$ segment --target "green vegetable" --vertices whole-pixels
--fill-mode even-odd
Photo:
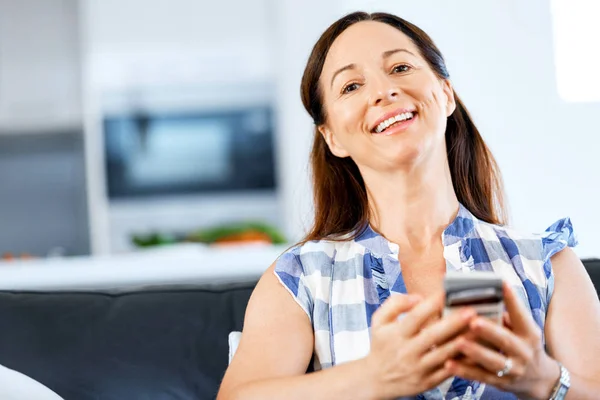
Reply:
[[[239,223],[232,223],[199,230],[190,233],[186,235],[179,235],[155,232],[147,234],[134,234],[131,238],[132,242],[135,246],[144,248],[149,247],[167,245],[182,242],[189,242],[210,244],[224,238],[249,232],[259,232],[269,237],[270,241],[274,244],[282,244],[286,243],[285,236],[276,228],[267,224],[258,222],[241,222]]]
[[[178,242],[178,239],[173,235],[166,234],[162,233],[150,233],[152,234],[140,235],[132,235],[132,241],[136,246],[141,247],[148,247],[166,245],[176,243]]]
[[[263,233],[268,236],[273,244],[282,244],[286,242],[284,236],[275,228],[266,224],[258,222],[245,222],[243,223],[234,223],[201,230],[192,233],[187,236],[187,240],[193,242],[212,243],[220,239],[230,236],[240,234],[251,231]]]

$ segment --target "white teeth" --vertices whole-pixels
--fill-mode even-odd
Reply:
[[[414,115],[411,111],[406,113],[402,113],[397,115],[382,122],[376,127],[375,131],[376,133],[380,133],[386,129],[391,125],[397,122],[402,121],[409,119],[412,119]]]

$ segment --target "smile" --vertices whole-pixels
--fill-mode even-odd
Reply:
[[[391,127],[413,119],[416,113],[410,112],[405,112],[397,115],[393,117],[389,118],[377,125],[374,132],[377,133],[382,133],[386,130]]]

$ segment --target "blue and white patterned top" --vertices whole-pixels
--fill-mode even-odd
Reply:
[[[319,370],[367,356],[370,348],[370,327],[372,314],[392,292],[407,293],[398,257],[399,246],[390,242],[369,227],[355,239],[339,242],[324,240],[310,242],[291,248],[277,260],[275,274],[310,318],[314,331],[314,369]],[[458,215],[444,231],[442,237],[447,270],[467,273],[477,270],[495,271],[510,283],[530,310],[533,317],[543,331],[546,313],[554,286],[554,277],[550,261],[551,256],[568,246],[575,246],[577,242],[569,218],[558,220],[542,234],[521,234],[511,229],[477,220],[464,206],[460,205]],[[434,389],[419,395],[418,399],[515,399],[513,395],[475,381],[464,380],[456,377]]]

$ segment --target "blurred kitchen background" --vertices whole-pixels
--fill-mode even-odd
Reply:
[[[313,125],[300,104],[299,81],[310,49],[322,31],[339,16],[354,10],[389,11],[412,21],[429,33],[444,53],[455,86],[495,154],[503,172],[514,227],[540,232],[561,216],[571,216],[582,243],[576,250],[583,257],[600,256],[600,123],[600,76],[597,72],[600,7],[598,0],[422,0],[416,1],[302,0],[0,0],[0,254],[8,258],[115,254],[133,251],[139,246],[194,239],[209,242],[225,238],[240,241],[262,240],[283,244],[299,240],[311,221],[311,199],[307,165]]]

